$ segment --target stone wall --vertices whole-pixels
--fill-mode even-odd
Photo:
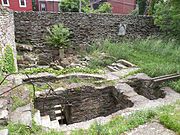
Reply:
[[[136,38],[137,37],[144,37],[152,35],[158,32],[158,28],[154,26],[152,17],[142,16],[123,15],[103,14],[95,14],[73,13],[57,13],[35,12],[16,12],[14,13],[15,19],[15,24],[16,32],[15,30],[16,37],[16,41],[19,42],[27,43],[31,43],[35,45],[40,45],[44,44],[44,38],[47,33],[47,27],[51,26],[54,24],[62,23],[69,28],[73,32],[72,37],[72,42],[76,44],[77,45],[88,43],[97,39],[103,39],[110,38],[115,40],[119,40],[123,37],[129,37],[128,38],[132,37]],[[119,33],[119,25],[122,24],[126,25],[126,34],[123,36],[121,36],[117,33]]]
[[[20,43],[32,44],[34,46],[25,45],[17,46],[18,54],[19,54],[18,65],[22,68],[35,67],[38,65],[48,65],[53,62],[61,65],[61,61],[59,59],[59,51],[56,49],[51,49],[46,46],[43,46],[45,43],[44,39],[47,34],[47,28],[55,24],[62,23],[71,30],[72,34],[71,36],[72,46],[80,46],[81,50],[83,47],[85,50],[87,44],[96,40],[110,38],[116,41],[120,41],[124,38],[130,38],[145,37],[156,34],[158,33],[158,29],[153,23],[153,18],[145,16],[120,15],[106,14],[95,14],[73,13],[64,13],[30,12],[14,12],[15,20],[15,29],[16,41]],[[69,51],[69,53],[73,53],[75,51]],[[126,31],[123,30],[126,28]]]
[[[66,105],[71,105],[71,107],[68,118],[67,124],[68,124],[89,120],[97,117],[110,115],[110,114],[115,112],[121,109],[124,109],[128,107],[132,107],[133,103],[129,100],[128,101],[128,97],[124,95],[120,92],[113,86],[109,86],[104,88],[96,88],[88,86],[83,86],[85,87],[79,87],[62,91],[56,91],[56,95],[50,95],[46,97],[45,95],[40,96],[35,99],[35,108],[39,110],[40,110],[42,116],[45,115],[49,115],[51,119],[51,120],[55,120],[56,118],[54,107],[54,106],[59,105],[65,106]]]
[[[14,25],[14,17],[13,12],[12,12],[9,10],[5,8],[3,8],[0,4],[0,58],[2,58],[4,51],[5,47],[8,45],[10,45],[12,47],[14,54],[14,59],[15,65],[17,68],[16,55],[16,47],[15,42]]]

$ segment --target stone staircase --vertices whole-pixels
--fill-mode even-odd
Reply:
[[[125,60],[121,59],[112,64],[108,66],[107,65],[107,69],[111,72],[116,72],[121,70],[124,69],[136,67],[135,65]]]
[[[60,127],[59,122],[58,120],[54,120],[52,121],[50,120],[50,116],[48,115],[42,116],[40,115],[40,111],[39,110],[35,113],[34,117],[34,121],[35,121],[37,125],[40,125],[47,128],[56,129]]]
[[[56,105],[53,107],[53,110],[56,110],[54,111],[56,115],[56,120],[52,120],[52,122],[49,115],[41,116],[41,114],[39,110],[35,113],[34,118],[34,119],[37,124],[37,125],[41,125],[41,126],[54,129],[58,129],[60,127],[60,123],[62,126],[64,118],[62,115],[63,110],[61,105]]]

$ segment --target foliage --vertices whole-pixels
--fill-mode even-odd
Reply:
[[[115,43],[113,43],[107,40],[103,42],[99,45],[93,45],[91,48],[91,52],[89,53],[97,52],[106,53],[115,58],[117,59],[115,60],[121,59],[125,59],[141,67],[141,71],[142,71],[153,77],[155,76],[169,74],[167,73],[172,73],[179,72],[180,70],[180,58],[179,51],[180,53],[180,48],[176,42],[170,41],[165,42],[165,41],[155,39],[151,39],[141,40],[139,39],[132,42],[128,40],[123,42]]]
[[[100,73],[100,70],[96,69],[84,68],[67,68],[59,70],[55,70],[51,68],[33,68],[29,69],[26,69],[22,71],[21,72],[21,73],[30,74],[35,74],[44,72],[53,73],[57,75],[60,75],[70,73],[80,72],[83,73]]]
[[[62,0],[60,4],[60,8],[62,12],[79,12],[79,7],[80,3],[79,2],[81,1],[77,0]],[[84,6],[85,6],[89,4],[88,2],[90,1],[87,0],[82,0],[81,2],[83,7]]]
[[[31,103],[32,98],[31,95],[30,95],[28,90],[26,90],[26,88],[22,85],[14,89],[11,93],[11,101],[12,99],[11,110],[13,111],[19,107],[25,106],[26,105],[30,103]],[[23,96],[24,94],[25,96],[25,97]]]
[[[23,106],[27,104],[26,101],[22,100],[21,98],[17,96],[13,96],[12,99],[12,110],[14,110],[19,107]]]
[[[14,58],[13,51],[10,45],[8,45],[6,46],[4,52],[5,50],[3,58],[3,71],[9,73],[13,73],[17,70],[16,69],[14,61]]]
[[[152,38],[144,40],[139,40],[139,39],[132,42],[128,40],[123,42],[117,43],[113,43],[107,40],[100,44],[91,46],[90,54],[93,54],[94,52],[98,53],[96,52],[106,53],[116,58],[117,59],[114,60],[123,59],[127,60],[135,64],[141,68],[138,72],[143,72],[147,74],[152,77],[173,73],[177,73],[180,72],[180,48],[177,42],[171,41],[165,41],[158,39],[150,39]],[[173,87],[176,91],[180,91],[180,86],[179,82],[172,82],[167,84],[170,86],[174,86]],[[96,63],[96,67],[98,67],[102,66],[101,63]]]
[[[100,3],[99,7],[96,12],[101,13],[111,13],[112,9],[111,4],[107,2],[105,2],[101,4]]]
[[[178,0],[167,0],[165,1],[160,1],[158,2],[160,3],[156,4],[155,9],[156,9],[155,16],[155,24],[159,26],[160,26],[161,29],[166,31],[167,32],[169,33],[167,34],[172,34],[172,35],[177,37],[178,39],[180,35],[180,24],[179,26],[180,18],[180,1]]]
[[[105,66],[112,64],[115,60],[115,58],[110,56],[107,54],[101,53],[98,51],[94,51],[90,54],[92,58],[90,62],[89,63],[88,67],[92,69],[98,69],[96,68],[101,69],[103,67],[107,67]]]
[[[148,0],[137,0],[137,1],[139,8],[139,13],[140,15],[144,15],[146,8],[146,1]]]
[[[151,2],[149,6],[148,13],[148,15],[154,15],[155,13],[155,5],[161,0],[151,0]]]
[[[110,13],[112,9],[111,8],[111,4],[107,2],[105,2],[99,5],[99,8],[96,10],[92,9],[89,5],[90,5],[89,0],[81,0],[82,6],[82,12],[89,13]],[[78,0],[63,0],[60,4],[60,8],[62,12],[79,12],[80,1]]]
[[[52,28],[48,28],[48,32],[49,34],[50,35],[46,36],[46,39],[47,43],[55,47],[60,48],[65,48],[67,47],[69,43],[69,39],[70,33],[69,29],[64,27],[63,24],[55,24],[57,25],[53,25]]]
[[[172,109],[174,110],[170,113],[166,112],[161,113],[159,119],[161,124],[162,124],[166,127],[176,132],[178,133],[176,134],[180,134],[180,108],[175,108],[177,109]]]
[[[175,90],[180,93],[180,80],[177,81],[169,82],[170,83],[166,84]]]
[[[26,126],[27,125],[17,124],[10,122],[7,127],[8,128],[11,135],[63,135],[63,133],[61,132],[54,131],[52,130],[45,132],[42,128],[41,126],[37,126],[34,121],[32,124],[32,127]]]

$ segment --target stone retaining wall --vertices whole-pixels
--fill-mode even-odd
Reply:
[[[16,47],[15,42],[14,25],[14,17],[13,12],[12,12],[9,10],[5,8],[0,5],[0,57],[1,59],[4,52],[5,47],[8,45],[10,45],[12,47],[14,54],[14,59],[15,65],[17,68],[16,55]]]
[[[88,86],[83,86],[85,87],[79,87],[62,91],[56,91],[56,95],[43,96],[37,97],[35,100],[35,108],[39,110],[40,110],[42,116],[45,115],[49,115],[51,119],[51,120],[55,120],[56,118],[54,107],[54,106],[58,105],[62,105],[62,106],[66,105],[71,104],[71,108],[69,114],[68,112],[69,116],[67,123],[68,124],[84,121],[92,119],[101,116],[106,116],[121,109],[134,106],[133,105],[133,104],[129,99],[128,101],[128,97],[119,92],[118,91],[114,86],[110,86],[103,88],[96,88]]]
[[[55,24],[62,23],[69,28],[72,32],[72,42],[77,45],[84,44],[91,42],[97,39],[105,39],[110,38],[115,40],[119,40],[123,37],[134,38],[141,37],[145,37],[153,35],[159,31],[157,27],[153,23],[153,17],[141,16],[125,15],[103,14],[95,14],[73,13],[57,13],[37,12],[14,12],[15,20],[15,24],[16,32],[15,30],[16,37],[16,41],[24,43],[30,43],[34,45],[40,45],[44,44],[44,38],[47,33],[47,27],[51,26]],[[119,33],[119,24],[123,24],[123,26],[126,26],[126,33],[124,36],[120,36],[123,32]]]

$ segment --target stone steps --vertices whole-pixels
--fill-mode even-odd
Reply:
[[[51,123],[49,115],[45,115],[47,116],[42,116],[41,119],[41,125],[45,127],[51,127]]]
[[[44,116],[40,116],[40,111],[39,110],[35,113],[34,117],[34,121],[35,121],[37,125],[41,125],[41,126],[53,129],[58,129],[60,127],[58,119],[52,121],[50,120],[50,116],[48,115]]]
[[[135,65],[125,60],[121,59],[122,60],[118,60],[117,62],[110,64],[112,65],[107,66],[107,69],[111,72],[116,72],[121,70],[124,69],[136,67]]]

